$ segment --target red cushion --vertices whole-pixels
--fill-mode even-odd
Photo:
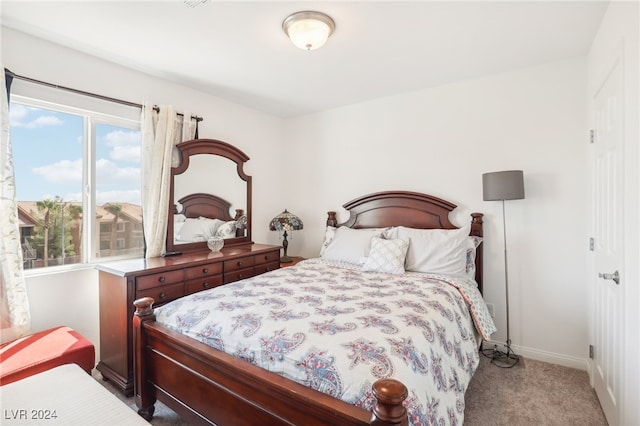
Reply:
[[[62,326],[29,335],[4,344],[0,348],[0,385],[4,385],[63,364],[76,363],[90,374],[95,364],[95,349],[93,344],[83,336],[70,327]]]

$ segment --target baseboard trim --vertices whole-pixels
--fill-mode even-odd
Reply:
[[[588,360],[556,353],[515,345],[512,344],[511,348],[517,355],[534,360],[555,364],[586,371],[590,371]],[[490,348],[497,344],[498,349],[504,348],[504,342],[493,341],[483,342],[483,348]]]

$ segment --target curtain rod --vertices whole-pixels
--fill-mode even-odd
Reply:
[[[80,90],[58,85],[27,77],[19,75],[5,68],[5,73],[13,78],[49,87],[63,90],[108,101],[142,109],[143,105],[127,101],[105,96]],[[203,118],[198,116],[190,116],[198,122],[203,121]],[[154,106],[154,111],[159,111],[159,106]],[[176,114],[180,116],[184,116],[181,112]]]

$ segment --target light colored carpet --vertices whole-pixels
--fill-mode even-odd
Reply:
[[[481,356],[481,363],[470,383],[465,398],[465,426],[557,426],[608,426],[595,393],[589,384],[588,376],[585,371],[522,358],[516,366],[506,369],[491,364],[488,358]],[[174,412],[158,401],[151,424],[158,426],[166,426],[189,425]],[[137,411],[133,398],[126,398],[107,381],[100,380],[100,372],[94,372],[94,376],[106,387],[133,409]]]
[[[501,368],[491,364],[489,359],[481,355],[481,363],[470,383],[465,398],[465,426],[497,426],[501,425],[518,426],[569,426],[573,425],[588,426],[606,426],[607,423],[594,390],[590,385],[587,371],[580,370],[523,358],[513,368]]]

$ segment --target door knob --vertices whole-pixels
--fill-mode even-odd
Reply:
[[[612,280],[617,284],[621,283],[620,282],[620,276],[618,271],[617,270],[613,272],[615,273],[600,273],[598,274],[600,278],[602,278],[606,280]]]

